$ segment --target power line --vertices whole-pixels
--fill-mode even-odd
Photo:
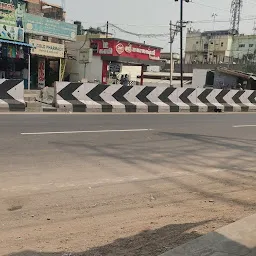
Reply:
[[[203,6],[209,8],[219,10],[219,11],[230,12],[230,10],[216,7],[208,5],[202,3],[196,2],[192,0],[191,3]]]
[[[118,26],[114,24],[110,23],[108,24],[121,32],[131,35],[139,37],[149,38],[164,37],[169,36],[169,33],[153,34],[155,33],[148,34],[144,34],[132,32],[119,27],[120,26]]]

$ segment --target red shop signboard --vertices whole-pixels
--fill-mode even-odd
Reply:
[[[98,55],[99,56],[103,55],[108,56],[116,56],[134,58],[142,60],[160,60],[160,56],[161,50],[162,49],[151,46],[123,41],[112,39],[114,40],[108,40],[100,39],[102,40],[97,39],[99,40],[92,40],[91,45],[93,49],[94,55]]]

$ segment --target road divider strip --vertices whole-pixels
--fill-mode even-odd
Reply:
[[[173,88],[165,86],[133,86],[109,85],[85,83],[55,82],[54,103],[59,112],[98,112],[125,113],[129,112],[146,113],[158,113],[181,112],[247,112],[256,111],[256,91],[250,90],[243,91],[237,90],[231,90],[195,88]]]
[[[24,81],[22,80],[4,79],[0,79],[0,112],[25,112],[25,108],[24,93]]]

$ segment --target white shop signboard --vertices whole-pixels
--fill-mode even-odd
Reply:
[[[36,55],[49,57],[64,58],[65,47],[63,44],[59,44],[43,41],[32,39],[30,39],[29,42],[33,47],[31,50],[31,54]]]

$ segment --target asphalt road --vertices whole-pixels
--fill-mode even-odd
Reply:
[[[254,213],[256,209],[255,177],[256,173],[255,155],[256,151],[256,114],[102,114],[89,115],[71,114],[2,114],[0,120],[0,255],[30,256],[35,255],[59,255],[78,252],[82,255],[140,255],[155,256],[167,250],[238,219]]]

